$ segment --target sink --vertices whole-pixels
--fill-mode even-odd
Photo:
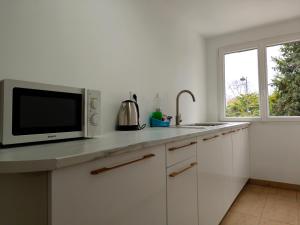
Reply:
[[[172,126],[172,127],[179,128],[186,128],[201,129],[207,129],[207,127],[202,126],[188,125],[180,125],[176,126]]]
[[[225,122],[205,122],[203,123],[197,123],[187,124],[183,124],[175,127],[180,128],[189,128],[202,129],[206,129],[210,128],[224,125],[229,124]]]
[[[221,122],[203,122],[205,123],[201,123],[185,124],[181,126],[196,126],[205,127],[209,127],[220,126],[228,124],[229,123]]]

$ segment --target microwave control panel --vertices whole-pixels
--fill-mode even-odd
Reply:
[[[86,132],[85,136],[88,137],[93,137],[99,135],[100,135],[100,123],[101,103],[101,92],[98,90],[93,90],[87,89],[86,92]]]

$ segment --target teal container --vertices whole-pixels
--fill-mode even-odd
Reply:
[[[170,125],[170,120],[166,120],[164,121],[156,119],[151,117],[150,120],[150,127],[169,127]]]

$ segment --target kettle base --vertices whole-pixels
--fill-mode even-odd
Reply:
[[[122,131],[128,131],[139,130],[139,125],[118,125],[116,129]]]

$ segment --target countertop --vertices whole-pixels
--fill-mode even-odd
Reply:
[[[50,171],[60,168],[78,164],[109,156],[153,146],[168,143],[177,140],[193,137],[201,136],[222,131],[227,130],[245,127],[250,124],[246,122],[236,122],[234,123],[228,123],[225,125],[204,129],[190,128],[177,128],[173,127],[167,128],[145,128],[144,130],[136,131],[116,131],[104,134],[100,136],[90,139],[68,141],[66,142],[51,143],[18,147],[0,148],[0,173],[22,173],[27,172]]]

